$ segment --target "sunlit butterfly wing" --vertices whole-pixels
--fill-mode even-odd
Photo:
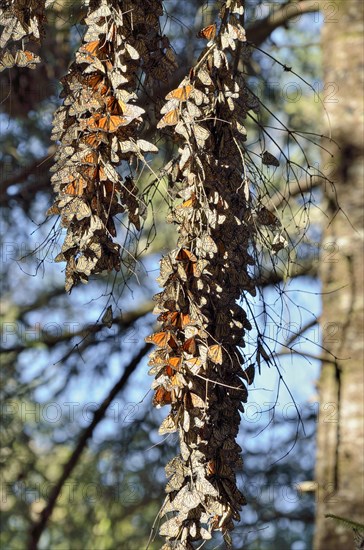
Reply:
[[[166,126],[171,126],[176,125],[179,119],[179,110],[177,109],[172,109],[174,110],[170,111],[164,115],[157,125],[157,128],[162,128]]]
[[[207,354],[209,358],[213,363],[218,364],[222,364],[223,360],[222,355],[222,347],[218,344],[214,344],[216,345],[209,346]]]
[[[14,67],[15,63],[15,61],[14,57],[10,51],[6,50],[5,50],[1,56],[0,59],[0,72],[6,69]]]
[[[37,55],[30,51],[26,50],[18,50],[15,55],[15,60],[16,64],[20,67],[26,67],[31,69],[35,69],[37,64],[41,62],[41,58]]]
[[[187,100],[191,94],[193,90],[193,86],[189,84],[187,84],[173,90],[167,94],[165,98],[166,100],[175,99],[182,102]]]
[[[177,424],[177,418],[171,412],[163,421],[158,430],[159,435],[163,435],[167,433],[171,433],[176,432],[178,427]]]

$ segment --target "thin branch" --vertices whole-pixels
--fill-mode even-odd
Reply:
[[[59,495],[65,483],[71,474],[77,464],[82,453],[98,424],[102,421],[109,406],[117,395],[125,386],[129,378],[139,363],[151,348],[151,344],[145,344],[125,369],[123,375],[113,387],[100,406],[95,412],[93,419],[89,426],[85,429],[79,439],[78,443],[68,461],[64,466],[62,473],[58,481],[51,491],[47,504],[40,515],[40,520],[31,527],[29,540],[27,550],[37,550],[39,540],[44,530],[56,504]]]
[[[297,339],[298,338],[302,336],[306,331],[315,326],[320,322],[320,318],[316,318],[307,322],[304,326],[301,327],[299,331],[295,333],[292,330],[292,334],[288,340],[286,341],[285,346],[289,348]]]
[[[337,359],[331,357],[331,358],[327,355],[316,355],[306,352],[301,352],[295,349],[291,348],[290,347],[287,351],[283,350],[274,354],[275,357],[287,356],[291,356],[294,354],[306,359],[310,359],[319,361],[325,363],[337,364]]]

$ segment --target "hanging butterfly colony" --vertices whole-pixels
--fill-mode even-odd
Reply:
[[[247,387],[254,381],[254,365],[248,364],[242,350],[245,345],[245,332],[252,328],[240,300],[245,294],[256,295],[256,290],[250,267],[255,263],[250,253],[256,238],[256,223],[252,223],[254,211],[244,159],[242,143],[246,140],[245,120],[249,110],[258,111],[259,103],[246,87],[243,76],[233,63],[237,49],[245,58],[249,54],[242,22],[243,8],[240,0],[228,0],[222,3],[218,21],[202,29],[197,35],[207,43],[195,65],[177,87],[166,95],[157,127],[171,136],[178,145],[178,155],[164,167],[174,205],[167,219],[178,231],[177,247],[161,259],[158,282],[162,289],[154,298],[160,329],[146,339],[157,347],[149,356],[150,374],[155,376],[153,404],[158,407],[169,405],[171,410],[160,426],[159,434],[179,433],[180,453],[167,464],[166,497],[159,516],[164,519],[159,532],[166,540],[162,550],[182,549],[193,550],[195,542],[211,538],[213,530],[221,531],[229,547],[230,535],[245,500],[237,485],[237,471],[242,468],[241,448],[236,441],[240,420],[248,394]],[[61,252],[55,261],[66,261],[66,288],[69,292],[78,282],[87,282],[91,274],[121,269],[120,246],[116,241],[115,216],[124,212],[138,231],[146,214],[133,175],[137,161],[143,160],[145,154],[157,153],[158,147],[139,137],[145,110],[138,104],[137,75],[144,72],[147,81],[166,80],[176,65],[168,39],[161,35],[159,18],[163,13],[162,2],[155,0],[89,0],[85,19],[86,33],[67,74],[62,80],[62,104],[54,115],[52,138],[59,143],[51,178],[56,197],[48,213],[59,215],[66,233]],[[52,2],[28,1],[26,11],[22,0],[1,1],[0,14],[6,24],[0,40],[3,49],[10,40],[23,40],[25,36],[39,42],[42,35],[45,9]],[[16,66],[34,68],[41,59],[30,51],[5,49],[0,59],[0,69]],[[277,229],[280,221],[263,206],[255,215],[257,223]],[[123,178],[117,169],[123,162],[134,169]],[[266,152],[262,162],[276,166],[276,159]]]
[[[166,472],[169,479],[166,489],[167,495],[160,514],[166,518],[159,531],[167,540],[162,550],[175,548],[194,549],[193,542],[211,538],[213,529],[223,531],[226,542],[245,500],[236,483],[236,471],[242,467],[241,449],[236,441],[243,404],[247,399],[247,386],[254,381],[254,365],[241,368],[245,360],[240,348],[244,346],[244,333],[251,328],[244,309],[236,303],[245,291],[255,296],[255,286],[247,268],[255,263],[247,251],[254,238],[254,226],[251,222],[252,207],[240,144],[246,139],[244,121],[249,109],[257,110],[257,102],[250,94],[240,73],[233,74],[229,61],[238,44],[245,49],[245,33],[239,21],[243,11],[239,1],[225,2],[220,12],[220,23],[207,26],[197,34],[208,42],[198,61],[178,87],[167,95],[158,127],[172,132],[179,145],[179,156],[165,167],[170,183],[170,192],[177,200],[167,220],[176,225],[179,235],[177,247],[161,260],[160,275],[157,280],[163,290],[154,297],[156,305],[154,310],[161,324],[161,330],[146,339],[158,347],[150,356],[150,374],[155,375],[153,404],[159,407],[168,404],[172,409],[160,426],[160,434],[179,433],[180,454],[167,465]]]

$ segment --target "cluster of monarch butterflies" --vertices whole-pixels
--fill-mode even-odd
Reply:
[[[179,235],[177,247],[162,259],[158,282],[164,290],[155,296],[155,311],[161,324],[161,330],[146,339],[158,347],[150,356],[150,374],[155,376],[153,404],[158,407],[170,404],[171,410],[160,427],[160,434],[179,432],[180,454],[167,464],[167,494],[160,516],[166,518],[159,531],[167,540],[162,550],[194,550],[193,542],[210,539],[214,530],[221,530],[228,545],[233,527],[245,500],[236,483],[236,475],[242,464],[241,449],[236,440],[248,386],[253,382],[255,369],[241,350],[245,345],[245,331],[252,328],[243,307],[237,303],[245,292],[255,296],[255,285],[250,268],[255,263],[248,251],[254,247],[257,224],[271,228],[279,227],[279,220],[265,207],[253,208],[243,152],[246,133],[244,122],[249,110],[258,111],[259,103],[246,87],[243,75],[228,64],[238,45],[243,58],[248,58],[244,30],[239,21],[244,11],[240,0],[226,0],[220,10],[219,21],[202,29],[197,35],[208,42],[198,61],[178,87],[167,94],[158,128],[172,132],[179,145],[179,156],[165,167],[171,185],[170,195],[177,200],[167,220],[176,225]],[[133,176],[132,162],[158,150],[155,146],[138,137],[144,111],[137,103],[137,80],[142,70],[145,75],[144,84],[153,79],[164,80],[176,64],[168,40],[159,33],[159,17],[163,12],[160,0],[89,0],[86,20],[87,30],[68,73],[63,79],[63,105],[55,112],[52,138],[60,142],[51,179],[57,196],[48,214],[58,214],[67,233],[57,261],[66,261],[66,288],[69,292],[77,282],[87,282],[90,275],[106,270],[120,270],[120,246],[115,242],[116,232],[114,216],[125,212],[138,230],[145,212]],[[0,40],[3,48],[10,39],[41,38],[44,9],[53,1],[0,0],[0,14],[5,17],[5,27]],[[32,68],[40,59],[28,50],[5,51],[0,59],[0,70],[16,65]],[[262,156],[262,164],[277,166],[280,162],[267,150]],[[129,175],[121,177],[116,168],[124,161],[130,165]]]
[[[160,0],[146,0],[136,3],[129,0],[92,0],[85,21],[88,27],[76,57],[62,83],[63,105],[57,109],[54,117],[52,138],[60,142],[53,171],[52,181],[57,197],[48,214],[61,214],[62,225],[68,230],[60,253],[55,261],[66,261],[66,290],[70,291],[77,282],[87,282],[90,275],[107,270],[120,270],[120,245],[114,241],[116,230],[113,216],[127,211],[130,222],[139,230],[141,217],[145,214],[144,203],[137,197],[138,190],[133,178],[132,162],[137,159],[144,160],[144,154],[159,151],[154,145],[142,139],[137,139],[144,110],[136,104],[137,75],[142,69],[148,77],[157,78],[161,67],[163,79],[174,66],[168,40],[159,34],[159,16],[163,13]],[[122,178],[116,168],[124,160],[129,166],[129,174]]]
[[[253,382],[255,370],[243,353],[245,331],[252,328],[245,311],[237,302],[245,292],[255,296],[255,285],[249,270],[255,263],[248,251],[255,239],[255,227],[251,220],[252,206],[242,150],[246,135],[244,123],[248,110],[258,110],[258,104],[247,89],[240,71],[234,74],[229,64],[229,56],[240,41],[240,48],[246,48],[244,30],[239,22],[243,11],[240,0],[227,0],[220,11],[220,21],[201,30],[198,35],[209,42],[196,64],[179,86],[167,95],[158,127],[173,131],[180,147],[178,158],[167,165],[166,169],[171,185],[171,193],[177,201],[168,217],[168,221],[176,225],[179,235],[177,247],[161,260],[160,275],[157,280],[163,290],[154,297],[156,304],[154,311],[161,323],[160,331],[147,337],[147,341],[156,344],[157,349],[150,354],[150,374],[156,376],[152,386],[155,391],[153,401],[155,406],[171,405],[171,410],[160,426],[160,434],[179,432],[180,454],[167,464],[166,473],[169,479],[166,489],[167,495],[159,516],[166,518],[159,531],[166,539],[163,550],[176,549],[193,550],[193,542],[211,538],[213,530],[221,530],[229,545],[229,532],[240,517],[239,512],[246,501],[236,484],[236,473],[242,467],[241,449],[236,441],[243,404],[247,399],[247,386]]]
[[[1,33],[0,42],[1,53],[0,54],[0,71],[16,66],[34,69],[40,61],[40,57],[31,51],[22,49],[4,49],[9,42],[24,41],[32,40],[34,42],[39,43],[44,34],[45,9],[52,4],[55,0],[0,0],[0,24],[4,27]]]

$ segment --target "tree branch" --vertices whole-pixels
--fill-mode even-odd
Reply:
[[[118,393],[123,389],[131,375],[141,360],[152,347],[152,344],[145,344],[125,369],[123,375],[113,387],[100,406],[95,412],[93,419],[89,426],[85,429],[68,461],[63,467],[63,471],[58,481],[51,491],[47,504],[40,515],[40,520],[31,527],[29,537],[28,550],[37,550],[39,540],[44,530],[56,504],[59,495],[66,481],[69,477],[77,464],[80,457],[90,438],[91,438],[96,427],[103,419],[108,408]]]
[[[104,323],[91,323],[82,328],[78,331],[70,331],[55,335],[42,330],[42,338],[28,342],[28,345],[24,344],[19,344],[9,348],[4,348],[0,350],[4,353],[20,353],[26,349],[33,348],[39,344],[45,345],[49,348],[55,347],[58,343],[66,342],[76,337],[80,337],[82,340],[76,345],[78,345],[87,338],[92,335],[95,335],[105,328]],[[113,324],[121,327],[121,329],[125,329],[139,319],[152,311],[154,303],[149,301],[142,304],[138,309],[121,314],[119,317],[113,319]]]
[[[298,264],[299,263],[292,264],[288,276],[289,278],[293,278],[305,276],[312,277],[317,277],[318,273],[318,269],[317,264],[313,261],[308,259],[307,261],[302,261]],[[285,280],[285,276],[283,272],[279,272],[278,270],[270,270],[262,270],[260,277],[255,280],[257,286],[264,288],[268,286],[275,285],[281,283]]]
[[[274,10],[266,17],[257,21],[255,24],[247,28],[247,40],[259,46],[270,36],[272,32],[282,25],[286,25],[290,20],[307,13],[317,12],[317,2],[313,2],[312,0],[301,0],[299,3],[290,1],[280,7],[276,10]]]
[[[54,153],[56,152],[56,146],[51,146],[48,151],[47,155],[41,158],[37,159],[31,164],[24,167],[23,170],[13,175],[11,175],[6,179],[2,181],[0,185],[1,189],[0,197],[2,201],[9,198],[7,194],[7,189],[13,185],[21,183],[31,175],[36,173],[39,168],[42,167],[42,173],[48,172],[49,169],[54,161],[53,160]]]
[[[324,180],[324,177],[317,177],[313,178],[307,178],[303,181],[296,181],[289,184],[289,192],[288,197],[279,191],[276,192],[272,197],[267,200],[267,208],[271,207],[278,208],[284,205],[288,204],[289,200],[293,197],[303,194],[315,188],[320,186]]]

